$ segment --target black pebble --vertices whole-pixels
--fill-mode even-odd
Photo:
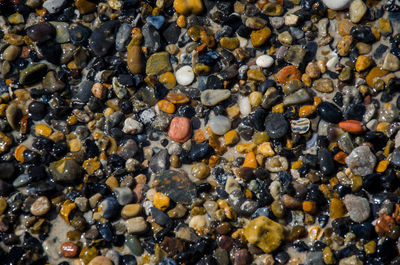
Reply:
[[[322,119],[328,122],[333,123],[339,123],[343,118],[342,114],[339,108],[337,108],[334,104],[327,102],[323,102],[318,105],[318,112]]]
[[[286,135],[289,129],[289,125],[287,121],[282,114],[276,113],[271,113],[266,117],[265,122],[265,129],[270,137],[274,139],[279,138],[280,138]]]

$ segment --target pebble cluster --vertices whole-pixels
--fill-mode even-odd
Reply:
[[[157,264],[240,265],[288,264],[293,265],[400,265],[400,95],[400,7],[392,0],[240,0],[0,0],[0,264],[115,265]]]

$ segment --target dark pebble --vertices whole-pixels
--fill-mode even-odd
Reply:
[[[154,207],[151,207],[150,209],[150,213],[151,215],[154,219],[156,223],[162,226],[164,226],[172,222],[172,221],[169,216],[165,214],[165,213]]]
[[[343,119],[341,111],[333,104],[328,102],[323,102],[318,105],[318,112],[322,119],[328,122],[333,123],[339,123]]]
[[[39,41],[43,42],[48,40],[54,37],[56,32],[54,27],[49,23],[47,22],[41,22],[43,23],[38,23],[31,26],[26,29],[26,33],[28,37],[32,39],[34,41]]]
[[[323,174],[325,174],[329,175],[335,172],[335,166],[332,153],[326,148],[321,148],[318,152],[318,156],[320,168]]]
[[[115,20],[111,20],[106,22],[98,28],[93,31],[90,38],[89,43],[90,48],[91,48],[96,55],[96,56],[101,57],[106,55],[113,46],[115,42],[115,32],[118,27],[119,23],[119,22]]]
[[[265,122],[265,129],[269,136],[274,139],[279,138],[280,138],[286,135],[289,130],[289,125],[287,121],[282,114],[276,113],[271,113],[266,117]]]
[[[47,113],[47,104],[43,102],[38,101],[34,101],[29,105],[28,110],[28,111],[32,119],[36,121],[39,120],[43,119]]]

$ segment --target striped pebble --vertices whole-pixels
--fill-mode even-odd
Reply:
[[[310,120],[307,118],[299,118],[299,119],[291,121],[291,126],[292,130],[294,133],[305,134],[310,128]]]

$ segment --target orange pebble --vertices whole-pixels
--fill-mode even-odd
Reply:
[[[245,167],[252,168],[256,169],[257,167],[257,162],[256,157],[254,153],[255,152],[250,152],[246,155],[245,160],[242,166]]]
[[[194,138],[197,143],[201,143],[205,141],[206,139],[204,133],[201,129],[199,129],[195,131]]]
[[[364,131],[364,127],[362,123],[362,122],[355,120],[349,120],[345,121],[339,122],[339,127],[348,132],[356,134],[361,133]]]
[[[289,81],[295,79],[301,80],[301,72],[294,66],[292,64],[281,69],[277,74],[277,78],[279,83],[284,84]]]
[[[345,164],[345,159],[347,156],[348,155],[344,152],[342,151],[340,151],[334,155],[334,160],[337,162],[341,164]]]
[[[24,151],[27,150],[27,147],[23,145],[20,145],[16,147],[14,153],[15,159],[20,162],[24,162]]]
[[[303,201],[302,205],[303,211],[310,213],[316,213],[317,209],[316,203],[312,201]]]
[[[391,229],[395,226],[395,222],[394,222],[393,218],[388,215],[382,215],[382,216],[378,218],[376,222],[375,229],[376,233],[381,236],[386,236]]]
[[[168,93],[165,99],[169,101],[174,104],[185,104],[189,102],[189,97],[184,94],[181,93],[171,92],[169,93]]]
[[[157,103],[158,108],[162,111],[170,114],[174,113],[176,109],[175,105],[167,100],[163,100],[165,99],[161,100]]]

